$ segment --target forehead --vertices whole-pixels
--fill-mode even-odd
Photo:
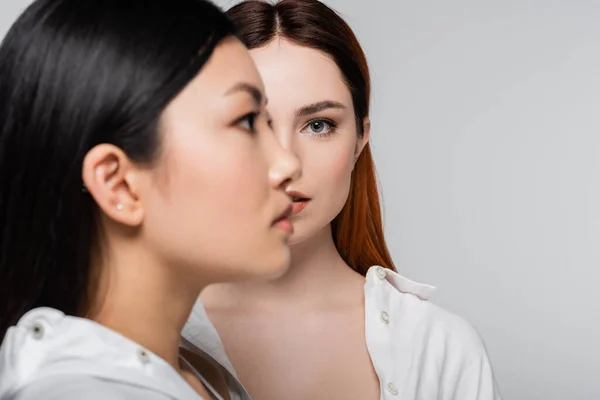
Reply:
[[[281,39],[275,39],[266,46],[250,50],[250,54],[256,64],[264,82],[269,102],[269,108],[286,105],[296,107],[322,100],[333,100],[351,106],[351,95],[344,81],[340,70],[334,61],[321,51],[297,45]]]
[[[215,100],[225,95],[232,87],[241,82],[255,86],[264,92],[264,86],[262,80],[254,63],[247,50],[239,40],[233,37],[230,37],[223,40],[215,49],[210,58],[202,69],[199,74],[190,84],[190,88],[197,100],[200,101],[213,104]]]

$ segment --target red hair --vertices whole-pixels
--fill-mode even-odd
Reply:
[[[264,46],[277,37],[283,38],[301,46],[316,49],[330,56],[339,68],[352,96],[358,135],[362,137],[364,133],[364,119],[369,115],[370,99],[370,77],[366,57],[354,33],[345,21],[333,10],[317,0],[282,0],[276,4],[272,4],[257,0],[247,0],[231,8],[227,13],[239,28],[239,36],[249,49]],[[391,269],[395,269],[384,238],[380,203],[375,168],[368,142],[357,161],[353,171],[349,196],[345,205],[340,213],[332,222],[332,233],[335,246],[346,263],[363,276],[371,266],[378,265]]]

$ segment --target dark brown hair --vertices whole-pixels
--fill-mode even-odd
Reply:
[[[226,13],[238,26],[241,38],[249,49],[264,46],[277,37],[282,38],[301,46],[318,50],[329,56],[338,66],[352,97],[358,135],[362,137],[364,130],[364,118],[369,115],[370,99],[370,77],[366,57],[356,37],[350,27],[334,10],[317,0],[283,0],[275,4],[254,0],[249,0],[236,5]],[[364,276],[371,265],[380,265],[390,269],[395,269],[384,239],[381,211],[375,169],[369,144],[367,144],[358,159],[352,175],[352,181],[348,199],[343,209],[332,223],[333,238],[337,249],[345,261],[355,270]]]

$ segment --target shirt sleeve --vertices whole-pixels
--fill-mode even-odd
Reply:
[[[502,400],[500,392],[493,373],[492,367],[487,355],[484,351],[479,360],[475,361],[462,371],[458,378],[452,399],[469,400]]]
[[[449,316],[445,319],[444,336],[444,346],[437,346],[443,349],[442,356],[444,368],[440,378],[442,383],[438,397],[447,400],[502,400],[485,343],[479,333],[469,322],[458,316]]]

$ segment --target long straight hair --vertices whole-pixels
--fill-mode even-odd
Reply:
[[[295,44],[320,51],[328,55],[337,65],[352,96],[358,136],[363,137],[363,120],[369,115],[370,99],[370,76],[366,57],[354,33],[345,21],[333,10],[317,0],[283,0],[274,4],[256,0],[248,0],[233,7],[226,12],[240,30],[240,36],[249,49],[264,46],[276,38],[283,38]],[[340,213],[332,222],[332,233],[336,248],[347,264],[363,276],[372,265],[378,265],[391,269],[395,269],[384,238],[380,203],[375,168],[369,144],[367,144],[358,159],[353,172],[348,200]]]
[[[85,314],[90,299],[91,255],[99,239],[98,208],[92,197],[83,193],[81,171],[84,157],[91,148],[102,143],[117,145],[135,162],[152,164],[160,150],[159,120],[163,109],[199,72],[220,40],[235,33],[234,25],[215,5],[202,0],[38,0],[25,10],[10,29],[0,48],[0,336],[28,310],[42,306],[53,307],[71,315]]]

